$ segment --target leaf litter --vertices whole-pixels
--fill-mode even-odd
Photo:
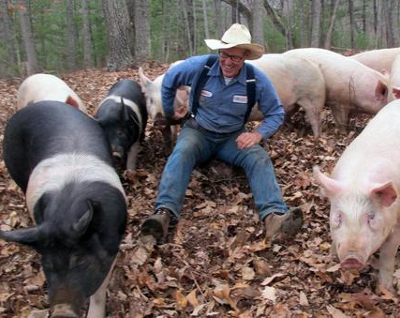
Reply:
[[[213,161],[194,170],[183,207],[182,218],[174,231],[170,233],[166,244],[157,246],[152,238],[139,236],[141,223],[152,212],[159,180],[168,155],[161,134],[148,123],[144,142],[138,158],[138,170],[135,176],[120,174],[128,199],[128,224],[107,294],[107,318],[172,317],[235,317],[239,318],[276,317],[337,317],[400,317],[399,296],[377,286],[377,271],[372,265],[359,272],[343,272],[338,265],[336,257],[330,254],[331,239],[329,233],[329,203],[321,194],[312,175],[312,166],[319,165],[323,171],[330,172],[346,146],[362,131],[370,117],[363,115],[351,120],[351,132],[346,136],[340,135],[335,129],[330,112],[327,108],[323,113],[323,136],[315,140],[301,110],[293,116],[290,127],[285,125],[269,139],[267,145],[285,201],[291,206],[300,206],[305,214],[305,221],[301,232],[287,245],[265,243],[263,229],[257,215],[246,177],[240,169],[232,168],[221,162]],[[46,296],[47,289],[38,254],[27,247],[0,241],[0,318],[47,317],[48,303]],[[93,113],[113,83],[120,79],[128,78],[139,81],[137,67],[122,72],[108,72],[104,70],[88,70],[58,75],[70,85],[87,105],[89,114]],[[0,225],[2,230],[33,225],[25,207],[23,194],[11,179],[2,160],[0,166]],[[23,79],[0,80],[1,111],[0,115],[1,143],[6,122],[16,111],[16,92]],[[149,62],[143,66],[147,76],[152,79],[164,72],[169,65]],[[394,278],[395,288],[400,293],[399,258],[397,258]]]

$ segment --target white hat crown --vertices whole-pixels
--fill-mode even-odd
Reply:
[[[235,47],[242,48],[249,51],[250,53],[246,59],[251,60],[257,59],[261,57],[265,51],[263,46],[256,44],[251,43],[251,35],[247,27],[241,24],[235,23],[226,31],[220,40],[214,39],[205,39],[206,44],[210,49],[214,50],[227,49]]]
[[[249,31],[246,26],[236,23],[235,23],[225,32],[221,40],[223,42],[229,44],[244,44],[246,43],[251,44],[251,35]]]

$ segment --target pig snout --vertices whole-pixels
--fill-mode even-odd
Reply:
[[[354,253],[351,253],[347,254],[343,260],[341,260],[341,267],[344,269],[352,269],[361,270],[364,266],[365,262],[362,256],[358,255],[359,254],[352,252]]]
[[[123,166],[123,164],[126,160],[126,152],[123,147],[118,145],[112,144],[112,154],[115,166]]]
[[[78,318],[78,316],[74,310],[72,309],[71,305],[67,304],[58,304],[54,306],[51,311],[51,318]]]

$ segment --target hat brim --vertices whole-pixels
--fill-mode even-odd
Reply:
[[[216,50],[234,48],[232,47],[242,48],[250,51],[250,56],[245,59],[250,60],[254,60],[260,58],[265,52],[264,47],[261,46],[261,45],[249,43],[234,43],[236,44],[229,43],[225,43],[219,40],[211,39],[206,39],[204,40],[207,46],[212,50]]]

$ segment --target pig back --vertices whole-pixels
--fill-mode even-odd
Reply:
[[[78,153],[92,155],[98,158],[110,166],[112,165],[111,149],[101,128],[97,122],[82,112],[72,107],[65,107],[65,104],[57,101],[42,101],[21,109],[8,122],[4,133],[3,152],[4,160],[11,175],[18,185],[25,191],[30,174],[36,165],[41,161],[52,157],[59,154]]]
[[[361,179],[374,178],[374,182],[385,182],[392,179],[400,187],[400,100],[395,100],[388,104],[375,115],[360,134],[352,142],[343,153],[335,167],[332,173],[332,177],[338,180],[351,179]]]
[[[391,68],[393,62],[398,54],[400,54],[400,48],[389,48],[387,49],[372,50],[363,52],[350,56],[349,58],[357,61],[368,67],[369,67],[381,73],[383,70],[389,71]]]
[[[380,73],[372,69],[353,59],[350,59],[337,53],[327,50],[315,48],[306,48],[302,49],[295,49],[282,53],[287,56],[300,57],[305,58],[312,61],[318,65],[325,79],[327,90],[327,104],[338,105],[348,111],[350,110],[376,114],[387,102],[387,79]]]
[[[325,101],[325,90],[326,90],[324,77],[317,65],[306,59],[298,57],[292,57],[279,54],[265,54],[257,60],[245,61],[259,68],[269,77],[281,100],[286,112],[291,111],[293,107],[293,105],[306,96],[310,96],[317,104],[321,100]]]

